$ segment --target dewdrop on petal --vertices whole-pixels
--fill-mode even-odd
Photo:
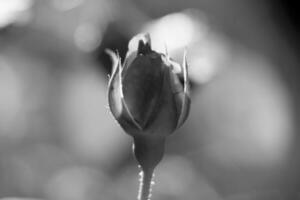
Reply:
[[[149,34],[144,34],[133,37],[129,44],[129,48],[124,62],[122,65],[119,55],[111,51],[108,51],[112,58],[113,62],[113,68],[108,87],[108,96],[109,106],[113,115],[125,132],[132,136],[134,141],[134,153],[136,158],[144,173],[151,173],[150,182],[154,168],[159,163],[163,156],[166,137],[171,134],[185,122],[189,113],[190,105],[189,87],[187,70],[186,53],[184,53],[182,66],[169,59],[168,55],[156,52],[151,49],[151,43]],[[183,77],[183,83],[179,80],[179,76]],[[181,69],[176,69],[179,65]]]

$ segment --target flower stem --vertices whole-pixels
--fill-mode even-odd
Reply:
[[[153,170],[146,170],[148,171],[142,170],[140,174],[141,175],[139,189],[138,200],[150,200],[151,196],[152,184],[153,174]]]
[[[161,160],[164,154],[165,138],[157,137],[155,138],[143,136],[144,137],[134,137],[134,153],[137,160],[141,169],[140,177],[140,184],[139,189],[138,200],[150,200],[151,194],[151,190],[153,175],[154,170],[156,166]]]

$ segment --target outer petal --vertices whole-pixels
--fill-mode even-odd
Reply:
[[[172,98],[174,99],[176,107],[175,112],[176,110],[176,127],[178,127],[178,123],[182,112],[183,103],[184,99],[184,88],[177,75],[171,69],[170,72],[170,83],[172,94]]]
[[[121,115],[122,111],[122,106],[121,95],[122,97],[121,88],[121,83],[119,78],[118,75],[121,69],[121,63],[120,58],[118,54],[116,54],[110,50],[105,51],[110,55],[113,63],[112,74],[110,77],[110,79],[108,85],[108,98],[109,106],[113,115],[116,119]]]
[[[109,106],[113,115],[115,118],[123,128],[125,131],[130,132],[136,131],[138,129],[142,129],[139,125],[135,120],[129,111],[127,106],[124,101],[122,90],[121,73],[121,61],[119,55],[109,50],[106,52],[111,56],[113,63],[113,67],[112,74],[109,81],[108,88],[108,96]]]
[[[180,96],[180,97],[182,100],[180,115],[178,120],[177,127],[178,128],[184,123],[188,116],[190,108],[190,102],[191,104],[190,97],[190,90],[188,76],[188,71],[187,67],[188,67],[187,63],[186,54],[186,50],[184,51],[183,62],[183,67],[182,72],[183,70],[184,85],[183,92]]]
[[[180,110],[180,114],[178,118],[177,125],[176,129],[177,128],[179,128],[186,120],[189,114],[190,109],[190,105],[191,101],[188,95],[181,93],[182,94],[178,94],[176,98],[179,99],[180,99],[181,103]]]

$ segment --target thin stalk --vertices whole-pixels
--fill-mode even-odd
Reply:
[[[152,187],[153,171],[154,170],[150,170],[144,171],[142,170],[140,174],[141,175],[139,189],[138,200],[150,200],[151,196]]]

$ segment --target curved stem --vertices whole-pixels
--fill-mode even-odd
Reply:
[[[151,194],[152,186],[153,170],[148,170],[146,171],[141,171],[141,176],[139,189],[138,200],[150,200]]]

